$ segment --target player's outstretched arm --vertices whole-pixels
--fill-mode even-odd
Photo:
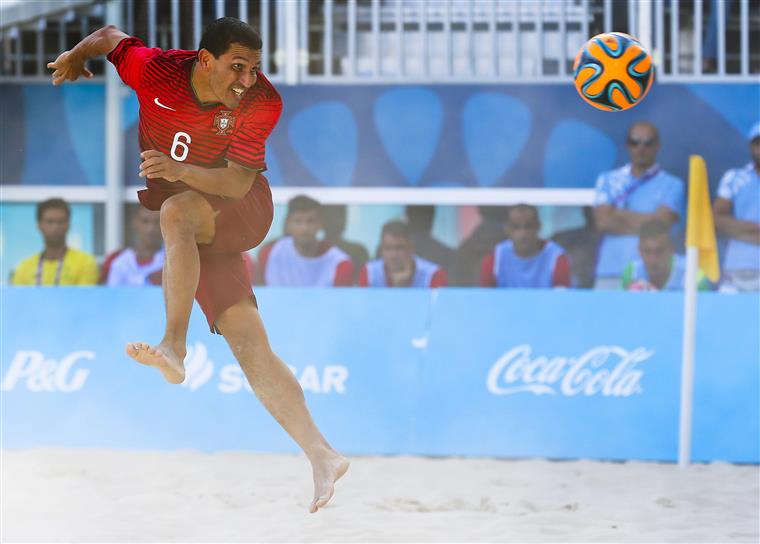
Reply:
[[[74,81],[82,76],[90,78],[94,75],[84,66],[87,60],[109,53],[116,47],[121,40],[129,36],[111,24],[98,30],[86,37],[73,48],[60,54],[56,60],[47,64],[47,68],[55,70],[52,75],[53,85],[59,85],[66,81]]]

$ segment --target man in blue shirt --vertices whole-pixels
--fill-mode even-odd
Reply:
[[[715,227],[718,233],[729,238],[724,257],[721,291],[760,291],[760,121],[752,127],[748,136],[752,161],[742,168],[728,170],[721,179],[714,204]]]
[[[685,189],[683,181],[660,168],[655,161],[660,147],[658,129],[650,122],[636,122],[629,128],[627,142],[631,162],[618,169],[602,173],[597,180],[594,212],[597,228],[603,235],[598,256],[595,289],[618,289],[623,268],[637,256],[638,239],[637,234],[644,223],[654,219],[659,219],[672,229],[683,215],[685,203]]]

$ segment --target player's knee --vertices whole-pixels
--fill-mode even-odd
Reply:
[[[167,199],[162,205],[160,211],[160,221],[162,232],[175,232],[180,231],[193,233],[196,222],[192,214],[187,208],[185,199],[179,198],[181,194]]]

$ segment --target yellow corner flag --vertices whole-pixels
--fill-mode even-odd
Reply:
[[[699,267],[712,282],[716,282],[720,276],[718,256],[714,224],[708,188],[706,166],[704,159],[697,155],[690,156],[687,224],[686,246],[698,248],[698,261]]]

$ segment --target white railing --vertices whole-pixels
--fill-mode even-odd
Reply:
[[[286,24],[288,7],[292,0],[44,0],[46,9],[30,10],[25,7],[38,1],[0,7],[0,81],[10,81],[43,79],[47,77],[45,65],[56,57],[60,52],[70,48],[85,36],[105,24],[104,4],[116,1],[120,6],[123,30],[129,34],[139,36],[150,46],[158,46],[165,49],[174,48],[194,49],[199,42],[203,27],[214,19],[225,16],[234,16],[249,23],[261,33],[263,43],[262,69],[274,82],[283,78],[284,51],[288,34],[295,33],[295,17],[290,25]],[[96,61],[93,71],[98,77],[104,74],[103,61]]]
[[[587,38],[592,17],[588,0],[501,1],[497,0],[403,0],[359,2],[355,0],[316,2],[320,9],[310,9],[315,0],[305,0],[299,4],[301,28],[318,29],[301,41],[309,46],[309,64],[301,69],[301,79],[311,81],[343,79],[350,81],[406,82],[415,81],[439,82],[466,81],[513,81],[527,77],[548,79],[569,74],[574,56]]]

